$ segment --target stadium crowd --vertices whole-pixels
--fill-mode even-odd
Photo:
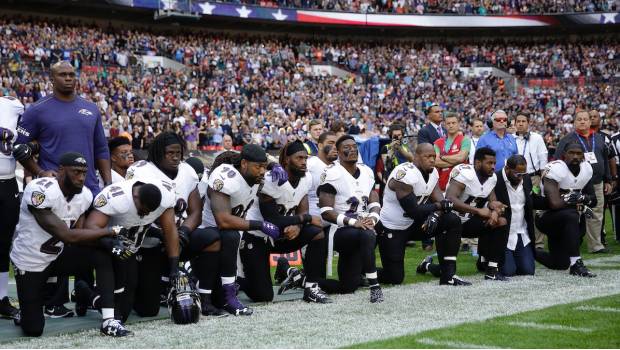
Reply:
[[[587,12],[616,11],[620,6],[617,0],[603,0],[599,1],[587,0],[556,1],[542,0],[524,0],[470,1],[448,0],[379,0],[375,1],[365,0],[238,0],[232,0],[231,3],[240,3],[272,7],[290,7],[294,8],[369,13],[425,14],[485,15],[490,14],[503,15],[560,13]]]
[[[128,336],[125,321],[133,309],[139,316],[153,316],[166,304],[175,323],[195,323],[200,316],[251,315],[254,310],[238,301],[239,290],[258,303],[275,298],[268,264],[270,253],[293,253],[305,247],[303,271],[289,266],[287,259],[279,259],[275,277],[281,291],[300,288],[306,302],[330,303],[329,294],[353,293],[365,282],[371,303],[383,302],[382,284],[402,284],[405,272],[404,251],[409,240],[422,241],[425,250],[438,252],[436,260],[430,255],[416,267],[417,274],[432,273],[442,285],[465,286],[472,284],[456,274],[462,237],[477,247],[477,267],[486,280],[504,281],[510,276],[535,274],[535,260],[549,269],[563,270],[580,277],[596,278],[579,256],[582,236],[590,253],[607,253],[603,225],[605,204],[617,186],[618,112],[618,42],[544,45],[524,44],[461,46],[397,44],[392,45],[261,40],[255,38],[189,35],[158,36],[146,32],[110,31],[82,25],[4,20],[1,30],[2,94],[0,101],[0,201],[3,213],[12,219],[1,222],[0,313],[14,319],[28,336],[42,335],[45,315],[64,318],[75,313],[66,307],[68,275],[75,275],[75,312],[81,317],[90,309],[101,310],[103,335]],[[514,88],[501,78],[471,76],[458,69],[485,63],[501,67],[520,77],[558,77],[548,86]],[[138,54],[146,51],[164,55],[188,65],[180,71],[142,66]],[[208,168],[199,158],[187,157],[187,152],[209,144],[223,147]],[[329,62],[350,71],[344,76],[312,75],[311,64]],[[21,314],[7,297],[9,253],[15,272]],[[20,200],[15,173],[17,160],[32,176]],[[352,136],[381,136],[389,141],[374,152]],[[338,280],[329,278],[334,251],[338,252]],[[374,154],[372,168],[363,163],[360,155]],[[268,149],[279,149],[279,158],[268,158]],[[147,150],[145,159],[137,160],[137,150]],[[379,250],[381,269],[376,266],[375,249]]]

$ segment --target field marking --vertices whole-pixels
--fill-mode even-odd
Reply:
[[[493,345],[475,344],[459,342],[448,341],[432,339],[433,338],[421,338],[416,340],[417,342],[423,344],[427,345],[440,346],[448,348],[448,347],[462,349],[464,348],[469,349],[503,349]]]
[[[620,313],[620,308],[605,307],[591,306],[578,306],[574,308],[575,310],[584,311],[590,311],[607,312],[611,312]]]
[[[551,324],[531,322],[524,322],[512,321],[506,323],[509,325],[519,327],[546,330],[570,331],[581,332],[591,332],[594,330],[590,328],[565,326],[556,324]]]
[[[594,270],[599,277],[590,279],[570,276],[567,271],[555,271],[539,268],[536,276],[520,276],[503,283],[484,280],[482,275],[469,276],[474,285],[467,287],[456,287],[439,286],[437,281],[388,288],[384,288],[385,302],[373,305],[368,302],[368,289],[362,289],[352,295],[332,295],[334,303],[319,305],[299,301],[276,303],[255,306],[253,315],[249,317],[228,317],[216,319],[201,318],[198,324],[174,326],[169,319],[128,325],[136,336],[122,339],[122,348],[335,348],[406,335],[504,316],[616,294],[620,294],[620,270]],[[92,329],[78,333],[3,343],[0,347],[23,348],[118,348],[118,340],[98,336],[99,329]]]

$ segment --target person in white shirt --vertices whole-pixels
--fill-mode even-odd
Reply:
[[[471,126],[471,145],[470,149],[475,150],[480,139],[480,138],[484,132],[484,122],[480,119],[473,119]],[[474,164],[474,156],[475,152],[471,151],[469,154],[469,164]]]
[[[530,176],[533,187],[540,187],[541,173],[547,164],[548,160],[548,152],[543,137],[537,133],[529,131],[530,122],[529,117],[523,114],[519,114],[516,118],[516,141],[518,150],[518,154],[522,155],[526,159],[527,165],[527,172]],[[544,235],[536,229],[535,236],[535,244],[537,248],[544,249]]]

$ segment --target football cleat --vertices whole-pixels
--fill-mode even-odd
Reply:
[[[428,267],[433,261],[433,257],[431,256],[426,256],[416,268],[416,272],[419,274],[425,274],[427,271],[428,273]]]
[[[482,261],[480,256],[478,256],[478,258],[476,262],[476,267],[479,272],[485,272],[487,268],[487,262],[484,262]]]
[[[509,278],[505,276],[499,272],[497,267],[488,267],[486,268],[485,277],[484,275],[485,280],[505,281],[509,281]]]
[[[378,286],[374,286],[370,287],[370,302],[373,303],[380,303],[384,301],[384,295],[383,295],[381,287],[377,285]]]
[[[89,296],[91,292],[90,288],[86,282],[82,280],[78,280],[75,284],[73,293],[75,302],[75,310],[76,314],[80,317],[85,316],[88,308],[89,300]]]
[[[111,318],[109,319],[105,319],[102,323],[100,330],[101,334],[106,336],[117,337],[123,337],[133,335],[133,333],[125,328],[120,321],[115,319]]]
[[[301,288],[305,276],[299,269],[295,268],[289,268],[287,277],[283,280],[278,290],[278,296],[285,292],[292,289]]]
[[[8,296],[3,297],[5,298],[0,299],[0,317],[9,319],[18,320],[19,320],[19,309],[12,305],[11,301]]]
[[[440,281],[440,285],[463,286],[468,286],[472,285],[472,283],[463,279],[456,275],[453,275],[451,279],[447,281]]]
[[[45,307],[45,315],[53,319],[60,318],[66,318],[73,317],[74,315],[74,311],[65,307],[64,305],[59,305],[57,306]]]
[[[253,311],[252,309],[243,305],[238,299],[236,294],[237,290],[236,289],[235,284],[226,284],[222,286],[224,292],[225,304],[223,307],[226,311],[233,315],[238,316],[247,316],[252,315]]]
[[[333,302],[321,288],[316,283],[309,287],[304,287],[304,293],[303,300],[307,302],[311,302],[325,304]]]
[[[208,294],[200,294],[201,302],[201,312],[203,316],[221,317],[225,317],[229,315],[225,312],[225,311],[218,308],[213,305],[211,300],[211,296]]]
[[[597,275],[589,271],[585,266],[582,260],[578,259],[570,268],[570,274],[576,276],[592,278],[597,276]]]

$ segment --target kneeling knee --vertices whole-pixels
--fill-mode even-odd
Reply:
[[[30,337],[39,337],[42,335],[43,331],[43,327],[33,327],[32,325],[22,324],[22,330],[25,336]]]

